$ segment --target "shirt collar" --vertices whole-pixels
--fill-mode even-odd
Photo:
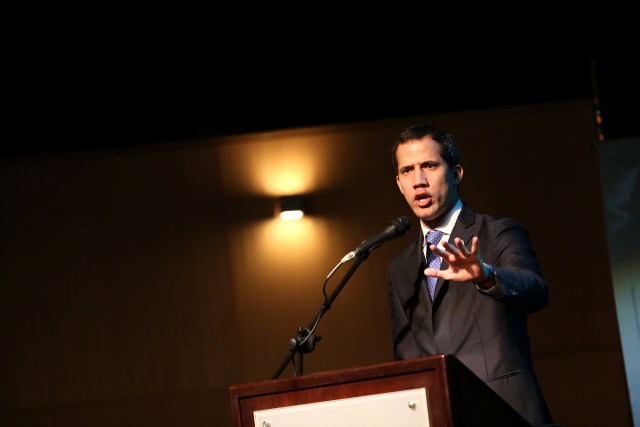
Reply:
[[[452,209],[446,215],[441,222],[435,229],[441,231],[443,234],[443,238],[448,241],[449,237],[451,234],[454,226],[461,211],[462,207],[462,202],[459,198],[456,203]],[[421,229],[422,227],[423,236],[426,236],[427,232],[433,230],[428,227],[420,220]]]

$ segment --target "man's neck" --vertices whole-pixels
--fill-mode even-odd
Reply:
[[[435,229],[446,229],[450,230],[453,226],[452,222],[456,222],[458,214],[462,207],[462,201],[458,198],[457,200],[445,214],[438,219],[434,221],[427,223],[421,220],[421,226],[424,232],[429,231]]]

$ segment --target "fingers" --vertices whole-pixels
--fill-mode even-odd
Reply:
[[[468,257],[470,254],[469,250],[466,247],[464,242],[463,240],[459,238],[455,238],[454,241],[455,246],[458,252],[462,255],[466,257]]]
[[[445,241],[444,239],[440,241],[438,246],[430,245],[430,249],[436,252],[443,257],[447,252],[452,254],[460,253],[466,256],[469,256],[477,253],[478,247],[478,239],[475,235],[471,240],[471,249],[467,248],[463,240],[458,237],[456,237],[452,243]]]
[[[474,236],[471,240],[471,248],[469,249],[462,239],[458,237],[454,238],[452,242],[446,242],[443,238],[438,246],[432,245],[429,248],[450,263],[463,262],[465,263],[477,261],[479,258],[477,253],[478,249],[478,238]]]
[[[464,256],[469,257],[474,255],[477,253],[478,243],[478,238],[474,236],[471,241],[471,249],[468,249],[464,242],[460,239],[458,238],[454,239],[457,247],[458,249]]]
[[[477,253],[478,249],[478,242],[479,240],[477,236],[474,236],[471,241],[471,253],[473,254]]]
[[[439,270],[432,268],[426,268],[424,271],[424,275],[427,276],[439,277],[440,270]]]
[[[453,243],[441,240],[438,246],[430,245],[430,249],[435,252],[442,257],[448,257],[448,255],[457,255],[461,254],[467,257],[470,253],[465,246],[463,241],[459,238],[455,238]]]
[[[441,257],[445,257],[448,255],[449,251],[448,244],[445,242],[441,242],[439,246],[433,245],[433,244],[429,246],[430,250],[436,253]]]
[[[482,263],[478,253],[479,241],[478,237],[474,236],[470,242],[470,247],[469,249],[463,240],[457,237],[451,242],[446,242],[442,239],[438,246],[432,245],[429,246],[430,250],[436,253],[448,262],[448,267],[444,270],[438,270],[431,268],[424,269],[425,276],[437,277],[449,280],[467,281],[474,277],[476,270],[481,267]]]

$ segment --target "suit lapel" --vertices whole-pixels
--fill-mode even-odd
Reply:
[[[473,231],[473,226],[475,223],[475,212],[469,207],[463,204],[462,209],[455,224],[448,242],[453,243],[453,240],[457,237],[463,240],[466,246],[470,248],[470,242],[474,234]],[[439,292],[446,282],[443,278],[439,278],[436,284],[435,297],[434,304],[437,305]],[[448,262],[443,258],[440,269],[444,270],[448,268]]]
[[[410,299],[416,297],[416,279],[420,277],[424,268],[422,250],[421,251],[423,238],[420,232],[413,244],[404,251],[401,255],[401,263],[402,267],[399,272],[400,276],[398,283],[403,285],[397,288],[398,296],[403,307],[405,307]]]
[[[416,341],[425,354],[438,354],[438,348],[434,339],[435,335],[433,323],[434,313],[446,293],[447,282],[442,279],[438,280],[436,287],[436,297],[433,304],[429,295],[423,270],[426,266],[422,250],[424,236],[420,232],[412,244],[399,255],[399,262],[397,288],[398,296],[406,315],[410,318],[412,332]],[[451,239],[459,237],[468,245],[473,235],[473,226],[475,222],[475,213],[469,208],[464,205],[452,231]],[[440,269],[448,269],[448,265],[444,259]]]

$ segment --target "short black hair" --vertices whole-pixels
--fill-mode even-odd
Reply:
[[[398,174],[397,150],[399,145],[411,140],[419,140],[429,135],[440,147],[440,153],[446,162],[450,169],[459,164],[460,164],[460,157],[458,152],[457,145],[453,137],[443,129],[431,124],[418,124],[405,129],[396,140],[391,150],[394,175]]]

